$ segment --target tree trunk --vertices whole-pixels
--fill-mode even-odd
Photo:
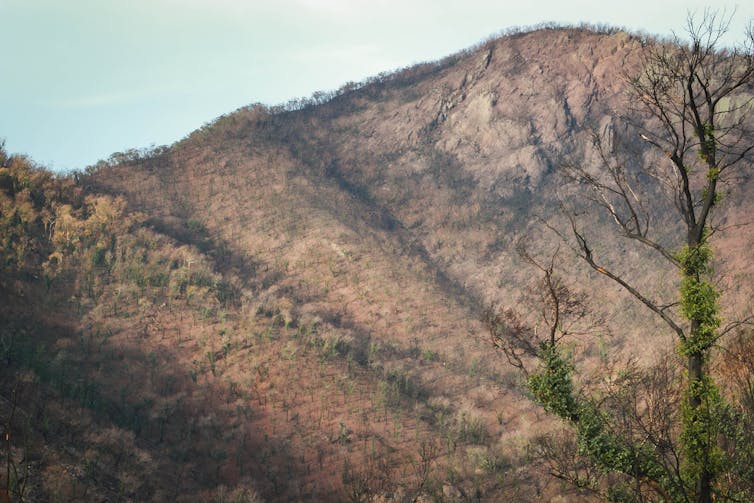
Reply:
[[[689,405],[692,411],[699,409],[702,405],[701,395],[693,389],[695,389],[694,383],[702,382],[704,378],[703,363],[703,355],[699,353],[695,353],[688,357],[689,401]],[[711,489],[712,485],[712,477],[707,459],[702,460],[694,460],[700,463],[701,469],[696,485],[697,503],[712,503]],[[710,446],[705,444],[705,451],[704,456],[708,457]],[[691,324],[696,326],[696,323]]]

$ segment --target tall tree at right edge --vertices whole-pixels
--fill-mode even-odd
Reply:
[[[641,486],[646,486],[662,500],[708,503],[714,500],[747,501],[754,497],[740,484],[730,483],[743,460],[734,460],[726,446],[741,440],[735,413],[720,393],[709,369],[711,352],[721,338],[751,322],[751,318],[723,324],[719,306],[720,293],[713,284],[713,258],[710,243],[718,229],[713,216],[726,186],[736,188],[736,178],[751,170],[754,147],[754,31],[750,28],[744,44],[733,50],[721,46],[721,39],[729,24],[717,14],[708,10],[699,23],[690,15],[687,30],[690,41],[675,39],[673,43],[652,43],[645,46],[641,72],[628,79],[632,108],[628,128],[636,137],[617,139],[625,144],[640,142],[662,154],[663,162],[629,166],[629,162],[641,162],[642,156],[621,157],[614,138],[595,133],[595,149],[601,162],[598,169],[578,165],[566,167],[567,177],[583,190],[582,196],[614,222],[620,235],[642,247],[647,247],[679,271],[678,302],[660,303],[654,300],[656,293],[643,291],[599,257],[581,211],[566,212],[571,226],[567,232],[556,231],[577,255],[597,272],[611,279],[665,322],[676,336],[677,352],[685,362],[677,452],[661,443],[618,436],[599,400],[576,392],[572,376],[574,367],[558,344],[565,334],[567,308],[575,297],[556,278],[553,264],[535,260],[527,250],[522,256],[544,274],[543,287],[550,337],[535,341],[538,332],[525,329],[516,317],[504,312],[488,312],[487,323],[495,342],[521,369],[528,364],[524,354],[536,356],[537,368],[528,374],[529,390],[546,409],[571,423],[577,431],[579,451],[607,473],[617,473],[637,481],[639,499],[643,499]],[[673,242],[681,248],[670,248],[651,223],[659,208],[656,202],[642,197],[637,183],[641,176],[654,182],[672,201],[681,233]]]

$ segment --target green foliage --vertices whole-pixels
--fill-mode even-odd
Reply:
[[[684,275],[700,275],[712,273],[711,263],[712,257],[712,250],[706,242],[706,234],[702,243],[695,246],[684,246],[679,253],[676,254],[676,258],[681,265]]]
[[[668,478],[665,470],[649,442],[630,442],[615,433],[611,427],[610,418],[594,404],[586,402],[581,404],[577,427],[578,431],[578,443],[579,453],[595,461],[598,466],[608,473],[620,473],[641,480],[650,480],[657,483],[670,493],[678,492]],[[626,496],[614,501],[631,501]]]
[[[704,277],[712,273],[712,253],[708,244],[704,241],[696,246],[685,246],[677,256],[682,268],[683,277],[680,290],[682,314],[693,323],[693,331],[686,340],[681,343],[679,351],[683,356],[701,355],[710,349],[716,340],[716,332],[720,324],[718,301],[720,294]]]
[[[709,164],[714,162],[717,145],[717,140],[715,133],[714,126],[708,122],[704,122],[702,134],[705,141],[700,146],[698,153],[700,159]],[[715,167],[710,167],[706,176],[710,179],[716,179],[719,175],[719,170]]]
[[[711,377],[705,376],[700,380],[691,381],[685,393],[682,409],[683,430],[681,436],[682,443],[685,454],[683,466],[687,480],[696,480],[704,469],[714,477],[720,473],[724,462],[722,449],[717,445],[717,440],[722,432],[724,421],[727,415],[727,407]],[[694,407],[690,403],[699,403]]]
[[[588,400],[579,400],[574,394],[574,388],[572,380],[573,364],[562,356],[558,347],[545,344],[539,350],[540,369],[528,379],[528,387],[538,402],[547,410],[571,422],[577,430],[577,445],[579,454],[594,462],[600,469],[607,473],[619,473],[645,480],[652,480],[667,488],[671,485],[660,462],[649,443],[633,444],[614,432],[610,416],[601,410],[598,405]],[[614,501],[630,501],[628,494],[632,491],[623,491],[620,485],[613,485],[610,498]]]
[[[696,328],[679,348],[682,355],[687,356],[698,354],[702,354],[711,348],[716,339],[716,331],[720,324],[717,301],[719,297],[719,292],[705,280],[692,276],[683,277],[680,291],[681,295],[681,309],[684,316],[697,324]]]
[[[557,346],[543,344],[539,350],[540,367],[538,371],[530,376],[527,382],[528,388],[538,402],[544,406],[546,410],[566,419],[573,419],[577,417],[578,407],[573,394],[573,385],[571,375],[574,369],[573,364],[562,356]]]

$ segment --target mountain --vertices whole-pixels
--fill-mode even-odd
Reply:
[[[656,41],[619,31],[565,28],[510,34],[433,63],[422,64],[279,107],[249,106],[215,120],[168,148],[115,154],[111,160],[69,177],[54,176],[25,159],[3,154],[0,182],[3,192],[3,266],[0,284],[3,354],[1,419],[16,434],[9,453],[29,500],[186,501],[359,501],[372,494],[389,501],[433,498],[438,501],[580,499],[589,495],[560,484],[531,452],[528,442],[558,427],[526,395],[520,374],[493,348],[481,317],[489,305],[522,308],[522,295],[539,277],[515,252],[522,237],[531,250],[552,250],[560,241],[542,222],[559,223],[561,205],[577,196],[563,185],[562,167],[570,163],[597,167],[593,133],[628,135],[625,75],[638,72],[641,52]],[[672,340],[634,300],[593,275],[566,252],[559,265],[575,290],[597,294],[590,308],[607,320],[604,338],[576,341],[589,365],[632,355],[648,363]],[[735,231],[721,232],[716,251],[730,313],[745,310],[751,303],[754,233],[744,220],[754,209],[752,177],[747,173],[730,192],[719,219]],[[651,253],[638,253],[609,231],[611,222],[594,218],[589,229],[601,242],[596,251],[638,285],[672,296],[676,272],[662,267]],[[674,247],[671,203],[651,216],[665,243]],[[662,198],[649,183],[642,196]]]

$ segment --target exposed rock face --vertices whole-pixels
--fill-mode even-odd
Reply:
[[[532,274],[517,261],[513,245],[518,237],[527,236],[532,246],[552,246],[554,236],[539,223],[543,218],[557,221],[559,201],[579,197],[563,188],[562,165],[574,162],[597,170],[601,166],[591,138],[596,131],[609,145],[616,138],[629,143],[637,140],[620,119],[629,110],[625,79],[639,70],[639,57],[646,40],[621,32],[603,34],[581,29],[543,30],[504,37],[446,62],[416,67],[348,92],[324,104],[272,115],[259,108],[237,111],[173,147],[155,175],[129,166],[105,171],[94,178],[97,184],[127,194],[137,205],[166,218],[197,218],[238,253],[268,265],[282,260],[290,265],[285,285],[310,276],[304,256],[313,248],[348,250],[352,274],[366,275],[360,298],[349,296],[345,312],[365,327],[394,328],[387,315],[367,306],[396,302],[377,294],[379,279],[391,277],[395,260],[404,261],[438,289],[435,294],[455,300],[470,310],[450,315],[450,319],[475,318],[475,308],[490,303],[515,303],[516,293]],[[610,222],[594,219],[589,228],[598,239],[598,253],[625,273],[637,286],[654,287],[661,276],[671,297],[675,272],[659,268],[652,254],[632,248],[611,232]],[[638,333],[626,333],[620,322],[644,314],[616,288],[608,284],[600,302],[628,342]],[[726,253],[754,243],[754,233],[748,230],[721,238],[721,264],[736,262],[739,274],[750,275],[754,266]],[[751,209],[752,176],[742,178],[729,214],[721,214],[722,220],[734,220]],[[669,201],[652,217],[660,239],[678,224]],[[345,291],[335,288],[316,302],[298,308],[315,311],[317,302],[337,304]],[[651,184],[641,188],[643,198],[658,199],[663,195]],[[446,326],[420,335],[430,339],[449,334]],[[644,152],[645,163],[667,162],[655,154]],[[135,192],[134,176],[144,188]],[[173,194],[166,198],[154,198],[155,193]],[[271,216],[277,211],[286,224]]]
[[[560,203],[579,204],[584,194],[563,182],[562,167],[569,162],[600,170],[592,136],[597,131],[611,148],[622,142],[635,144],[643,163],[667,162],[638,144],[621,116],[628,111],[624,75],[635,73],[645,41],[623,32],[599,33],[581,29],[546,30],[507,36],[436,64],[420,65],[289,111],[253,106],[224,116],[158,155],[102,169],[82,178],[91,194],[115,194],[127,200],[131,226],[104,243],[98,260],[116,263],[107,272],[122,270],[122,284],[103,282],[99,304],[77,306],[86,315],[71,321],[71,333],[107,326],[110,335],[96,340],[116,362],[105,374],[99,360],[76,360],[106,393],[131,384],[130,368],[147,369],[139,382],[148,398],[136,401],[126,425],[140,414],[147,418],[143,433],[127,431],[159,468],[170,467],[170,475],[146,480],[133,492],[146,500],[203,494],[208,500],[249,479],[270,500],[333,500],[362,484],[391,500],[410,494],[422,440],[428,439],[442,446],[437,463],[450,478],[437,480],[435,497],[453,500],[478,496],[491,501],[548,499],[563,488],[540,480],[541,472],[516,457],[526,440],[548,428],[546,419],[521,392],[520,377],[491,348],[480,320],[480,310],[491,303],[515,307],[536,275],[517,258],[515,243],[522,237],[532,250],[552,250],[560,242],[542,222],[561,227]],[[561,269],[570,285],[593,294],[594,309],[607,317],[616,336],[608,344],[611,355],[625,350],[650,358],[671,339],[616,286],[594,280],[565,252]],[[754,211],[754,183],[749,171],[739,180],[718,219],[736,230],[719,235],[717,252],[731,310],[745,308],[752,298],[754,226],[741,226]],[[582,213],[596,253],[637,285],[674,302],[676,271],[662,267],[651,252],[634,248],[611,232],[611,221]],[[659,240],[671,248],[677,221],[671,202],[665,201],[651,217]],[[638,196],[662,202],[662,192],[645,178]],[[127,282],[139,267],[155,273],[135,286]],[[574,342],[594,361],[597,353],[588,340]],[[375,462],[375,455],[393,456],[393,468]],[[159,362],[170,370],[161,376]]]

